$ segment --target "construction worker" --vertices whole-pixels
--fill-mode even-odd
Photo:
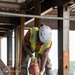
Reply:
[[[41,26],[39,28],[37,27],[30,28],[24,37],[23,42],[23,46],[22,44],[23,48],[21,49],[23,49],[22,53],[23,52],[22,56],[23,54],[22,59],[22,70],[21,75],[27,75],[27,68],[29,59],[30,57],[32,61],[33,59],[33,61],[37,59],[34,55],[33,57],[33,53],[39,54],[37,55],[39,56],[41,60],[40,75],[43,75],[44,71],[44,70],[48,56],[48,54],[50,50],[52,44],[52,40],[51,36],[52,38],[51,28],[48,26],[44,24],[41,24]]]

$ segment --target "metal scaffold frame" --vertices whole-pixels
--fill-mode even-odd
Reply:
[[[12,16],[17,17],[25,17],[32,18],[36,18],[47,19],[60,20],[70,20],[75,21],[75,18],[69,18],[57,17],[45,16],[32,15],[24,14],[12,13],[4,12],[0,12],[0,16],[1,15],[9,16],[14,17]]]

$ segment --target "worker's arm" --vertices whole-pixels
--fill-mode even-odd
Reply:
[[[30,36],[30,30],[28,30],[28,31],[24,37],[22,44],[23,47],[25,51],[26,51],[29,56],[30,54],[30,57],[32,57],[32,53],[29,46],[30,44],[30,40],[29,42]]]
[[[41,67],[40,71],[43,72],[44,69],[47,61],[48,55],[49,52],[52,45],[52,43],[51,41],[50,47],[45,50],[42,57],[41,62]]]
[[[42,57],[41,60],[41,66],[40,71],[43,71],[45,67],[48,55],[48,52],[44,52]]]
[[[27,45],[24,44],[22,45],[24,49],[31,58],[33,56],[31,51]]]

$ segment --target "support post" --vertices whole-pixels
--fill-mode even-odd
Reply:
[[[41,15],[41,0],[34,0],[34,5],[35,3],[34,7],[35,5],[34,10],[35,15]],[[41,19],[39,18],[35,18],[34,26],[36,27],[40,27],[39,26],[41,23]]]
[[[60,22],[58,19],[58,75],[69,75],[69,20],[62,20],[64,21],[60,20]],[[70,18],[69,17],[69,7],[58,7],[58,17]]]
[[[71,21],[67,20],[63,20],[63,71],[64,73],[62,74],[66,75],[70,75],[69,64],[69,29],[70,23],[69,22]],[[67,7],[64,7],[63,10],[63,17],[65,18],[69,18],[69,14],[70,16],[69,12],[70,12],[68,5]]]
[[[20,46],[20,28],[17,28],[13,31],[15,31],[15,75],[19,75],[20,71],[20,55],[19,57],[20,53],[20,50],[19,52]]]
[[[63,75],[63,21],[62,20],[58,20],[58,75]],[[58,7],[58,17],[63,17],[63,7]]]
[[[21,20],[20,27],[20,70],[21,72],[22,62],[22,42],[24,35],[24,28],[25,18],[23,17],[21,17],[20,22]],[[22,14],[25,14],[25,11],[23,10],[22,9],[20,13]]]
[[[0,38],[0,59],[1,57],[1,36]]]
[[[8,36],[7,34],[7,66],[12,67],[12,32],[10,32]]]
[[[9,66],[10,71],[10,75],[12,75],[12,32],[11,30],[7,36],[7,66]],[[13,75],[14,75],[14,74],[13,73]]]

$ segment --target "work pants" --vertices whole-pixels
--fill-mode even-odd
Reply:
[[[28,62],[30,57],[26,52],[22,46],[22,66],[21,71],[21,75],[28,75],[27,66],[28,68]]]
[[[51,62],[48,56],[47,61],[45,67],[45,74],[43,75],[53,75],[52,66]]]

